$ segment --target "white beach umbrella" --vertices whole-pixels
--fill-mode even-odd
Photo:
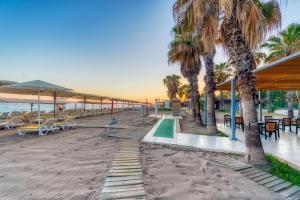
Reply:
[[[19,94],[30,95],[37,95],[38,97],[38,113],[39,131],[39,135],[43,135],[40,129],[41,122],[40,113],[40,97],[41,95],[46,96],[53,96],[54,98],[54,103],[55,105],[56,97],[56,93],[59,92],[64,92],[71,91],[73,90],[64,87],[49,83],[44,81],[38,80],[33,80],[35,81],[31,81],[19,83],[11,85],[4,86],[0,88],[0,92],[7,93]]]

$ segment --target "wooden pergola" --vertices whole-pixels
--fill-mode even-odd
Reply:
[[[256,69],[253,72],[256,78],[255,82],[255,86],[259,93],[259,100],[261,95],[260,95],[262,90],[282,90],[291,91],[300,90],[300,52],[297,53],[281,59],[272,63]],[[235,97],[235,92],[238,87],[235,78],[233,78],[218,85],[217,85],[216,89],[220,91],[231,91],[231,119],[235,119],[236,102]],[[235,120],[232,120],[231,126],[231,134],[230,138],[233,140],[236,140],[235,133]],[[259,106],[259,120],[262,121],[262,108],[260,103]]]
[[[300,90],[300,52],[299,52],[287,57],[274,62],[265,66],[258,68],[253,71],[256,77],[256,89],[259,90],[288,90],[286,91]],[[231,91],[231,79],[225,82],[217,85],[217,90],[224,91]]]

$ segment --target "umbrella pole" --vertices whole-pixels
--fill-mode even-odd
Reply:
[[[40,117],[40,91],[38,88],[38,119],[39,131],[39,135],[43,135],[42,134],[40,127],[40,123],[41,125],[40,120],[41,122]]]

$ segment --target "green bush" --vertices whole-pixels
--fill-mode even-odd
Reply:
[[[270,164],[270,172],[271,174],[281,178],[294,184],[300,186],[300,172],[297,170],[291,167],[287,164],[282,162],[276,158],[269,154],[267,154],[266,157]]]

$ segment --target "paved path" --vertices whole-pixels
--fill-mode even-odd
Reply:
[[[140,160],[140,154],[139,145],[137,141],[132,140],[126,141],[126,140],[121,143],[121,149],[113,161],[108,175],[100,196],[100,200],[121,199],[146,199],[146,193],[145,195],[144,185]]]

